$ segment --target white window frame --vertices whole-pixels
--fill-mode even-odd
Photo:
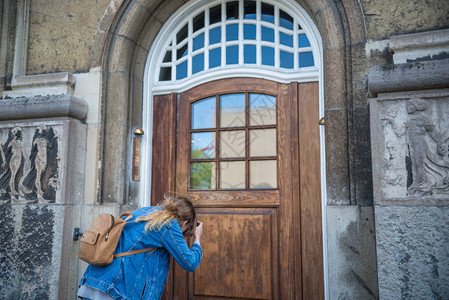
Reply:
[[[203,83],[228,78],[242,77],[263,78],[283,83],[296,82],[310,82],[319,81],[319,110],[320,118],[324,116],[323,52],[323,47],[320,33],[312,20],[305,10],[295,0],[262,0],[262,2],[275,6],[275,25],[277,25],[277,14],[280,8],[294,18],[294,28],[293,43],[297,46],[298,31],[297,26],[299,22],[310,43],[310,47],[301,49],[313,52],[314,66],[291,70],[279,68],[278,63],[273,67],[262,65],[260,59],[261,55],[257,55],[257,62],[255,66],[243,65],[243,33],[239,32],[239,39],[236,43],[239,47],[239,65],[227,66],[223,64],[225,57],[224,36],[225,32],[222,27],[222,41],[221,45],[222,57],[222,66],[208,70],[208,57],[204,57],[204,66],[205,70],[191,77],[192,69],[190,62],[188,68],[188,76],[181,80],[158,82],[162,59],[170,42],[166,42],[188,21],[188,39],[192,39],[192,18],[202,11],[205,11],[205,33],[209,22],[208,14],[210,8],[220,3],[224,6],[227,0],[192,0],[182,6],[167,20],[159,32],[152,45],[145,65],[143,89],[143,108],[142,113],[143,127],[145,134],[142,138],[142,158],[141,183],[139,187],[140,205],[149,206],[151,197],[152,143],[153,119],[153,96],[163,94],[183,92]],[[329,299],[328,286],[327,229],[327,205],[325,163],[325,137],[324,126],[320,126],[321,193],[322,207],[323,251],[325,299]],[[239,19],[236,23],[242,20],[242,0],[240,0]],[[192,60],[192,49],[188,48],[187,60]],[[297,52],[294,52],[294,62],[297,67],[298,57]],[[279,48],[279,34],[275,34],[275,42]],[[207,34],[205,34],[204,49],[208,47]],[[176,51],[172,48],[172,63],[176,57]],[[260,30],[256,31],[256,40],[259,44]],[[221,26],[225,26],[225,17],[222,16]],[[260,4],[261,0],[257,0],[257,9],[260,10]],[[241,24],[238,31],[244,31]],[[172,80],[175,73],[172,66]],[[194,54],[201,53],[198,49]],[[255,24],[261,20],[255,20]],[[171,43],[174,45],[174,38]],[[195,36],[200,33],[195,32]]]

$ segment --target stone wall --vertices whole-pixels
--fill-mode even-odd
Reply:
[[[375,207],[375,219],[379,289],[380,299],[445,299],[449,297],[449,138],[447,131],[449,127],[449,59],[444,59],[449,52],[449,30],[391,37],[390,47],[396,50],[394,57],[395,64],[376,67],[371,70],[369,75],[371,92],[373,96],[370,101],[371,115],[371,143],[373,159],[373,168]],[[429,55],[435,48],[439,49],[437,55]],[[400,63],[404,57],[408,57],[406,63]]]

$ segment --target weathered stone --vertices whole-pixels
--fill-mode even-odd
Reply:
[[[449,160],[447,138],[445,132],[449,125],[449,94],[445,92],[434,92],[408,93],[385,96],[371,100],[371,123],[374,185],[376,202],[425,203],[447,203],[449,192],[447,181],[449,177]]]
[[[352,150],[351,157],[354,166],[353,175],[355,187],[354,188],[356,205],[373,205],[372,173],[370,129],[369,124],[370,116],[369,111],[367,106],[363,107],[357,107],[353,108],[353,125],[354,137],[352,141]]]
[[[41,118],[69,117],[84,120],[87,114],[87,103],[83,100],[70,95],[65,94],[63,95],[41,96],[30,98],[23,98],[5,99],[0,101],[0,121],[10,120]]]
[[[449,299],[449,206],[436,207],[420,206],[403,207],[399,206],[375,206],[376,235],[379,276],[379,293],[380,299]]]
[[[444,59],[442,60],[428,61],[375,67],[370,70],[368,76],[370,93],[374,95],[381,93],[430,89],[443,88],[449,87],[449,59]]]
[[[85,25],[93,28],[97,28],[105,10],[110,1],[110,0],[89,1],[75,0],[49,0],[45,1],[31,1],[31,10],[34,12],[58,18],[59,19]]]
[[[324,84],[326,93],[325,94],[325,106],[327,110],[338,108],[343,108],[347,106],[346,99],[346,86],[347,82],[346,78],[345,57],[344,48],[335,48],[333,49],[326,49],[324,52]]]
[[[113,46],[114,51],[111,56],[108,67],[110,72],[117,71],[129,72],[133,55],[134,50],[136,46],[135,42],[128,38],[123,36],[116,35],[113,39],[113,43],[112,48]]]
[[[368,40],[379,40],[388,38],[393,35],[415,32],[421,32],[441,28],[446,28],[448,23],[449,9],[449,2],[444,0],[430,1],[423,0],[411,1],[384,1],[380,2],[375,0],[362,0],[361,3],[364,12]]]
[[[340,110],[335,110],[327,111],[325,116],[326,120],[326,174],[328,205],[350,205],[349,190],[348,165],[348,158],[347,121],[346,110],[342,109]]]
[[[74,72],[89,71],[90,53],[96,30],[97,29],[85,25],[67,20],[63,20],[47,15],[41,14],[31,11],[30,16],[29,41],[27,67],[26,73],[30,75],[34,74],[64,71]]]
[[[355,206],[327,206],[327,230],[329,286],[329,299],[378,299],[376,256],[373,207]]]
[[[326,49],[331,48],[342,47],[345,45],[343,29],[337,8],[332,5],[324,8],[317,13],[316,17],[318,24],[321,28],[321,33],[323,41],[323,48]]]

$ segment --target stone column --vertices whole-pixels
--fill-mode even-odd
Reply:
[[[36,82],[42,81],[41,77],[16,78],[16,91],[11,91],[5,99],[0,99],[0,265],[0,289],[2,296],[8,299],[66,299],[67,293],[68,281],[77,278],[77,259],[72,240],[73,227],[79,227],[80,213],[80,205],[83,201],[86,142],[86,126],[83,122],[87,114],[87,102],[69,94],[74,81],[70,73],[52,75],[44,75],[46,81],[51,80],[46,89],[41,86],[43,95],[45,91],[55,93],[45,96],[27,96],[25,91],[20,92],[20,85],[34,86],[34,95],[38,88]]]
[[[374,67],[369,74],[370,102],[371,136],[377,253],[379,289],[380,299],[449,299],[449,58],[449,30],[391,37],[390,48],[394,55],[394,65]]]

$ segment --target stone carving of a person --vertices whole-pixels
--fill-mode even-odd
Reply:
[[[17,174],[21,166],[23,157],[22,134],[21,128],[17,127],[12,129],[10,134],[12,138],[7,144],[5,152],[5,162],[6,160],[6,156],[9,156],[9,164],[5,171],[0,175],[0,182],[5,182],[9,181],[10,194],[16,198],[19,196],[18,192],[16,188],[16,180]],[[6,192],[2,190],[2,193]]]
[[[449,163],[444,158],[445,148],[448,148],[444,144],[445,142],[435,126],[431,121],[426,111],[428,103],[422,99],[413,99],[408,101],[406,105],[407,111],[410,117],[406,124],[407,133],[410,156],[412,163],[413,182],[408,188],[409,195],[429,195],[435,192],[449,192]],[[432,139],[434,143],[428,143]]]

